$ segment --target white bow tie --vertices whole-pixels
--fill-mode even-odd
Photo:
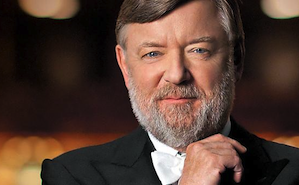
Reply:
[[[172,184],[178,181],[181,176],[184,164],[185,156],[185,154],[179,155],[174,156],[169,154],[157,151],[155,151],[151,153],[153,164],[159,178],[163,185],[167,185]]]

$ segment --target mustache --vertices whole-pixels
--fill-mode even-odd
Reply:
[[[155,92],[152,97],[152,100],[161,100],[171,96],[185,98],[194,98],[201,99],[205,97],[205,93],[197,88],[196,86],[192,84],[184,85],[177,86],[177,85],[170,84],[166,84],[166,85],[162,87]]]

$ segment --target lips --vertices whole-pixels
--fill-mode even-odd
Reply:
[[[167,96],[169,97],[165,97],[161,99],[162,102],[171,103],[184,103],[192,101],[194,101],[198,98],[194,97],[183,97],[171,96]]]
[[[168,99],[174,100],[187,99],[197,99],[194,97],[166,97],[161,100],[170,100]]]

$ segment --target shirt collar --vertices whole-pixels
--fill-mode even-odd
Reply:
[[[149,137],[152,142],[154,146],[157,151],[169,154],[175,156],[178,152],[178,151],[167,145],[161,142],[149,132],[148,133]]]
[[[167,153],[174,156],[177,155],[178,151],[167,145],[161,142],[156,138],[149,132],[148,133],[149,137],[154,146],[156,150],[160,152]],[[221,132],[222,135],[227,136],[228,136],[231,130],[231,122],[230,118],[229,118],[226,124]]]

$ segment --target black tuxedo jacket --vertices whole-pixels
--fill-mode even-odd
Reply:
[[[145,131],[140,127],[131,134],[107,144],[80,149],[66,153],[52,160],[46,159],[43,163],[41,176],[43,185],[157,185],[161,184],[157,176],[152,163],[150,155],[154,148]],[[276,185],[294,185],[299,184],[299,149],[263,140],[251,134],[232,121],[232,127],[230,137],[236,139],[242,144],[247,147],[247,152],[241,157],[244,169],[244,174],[241,184],[248,185],[260,184],[265,185],[271,184]],[[223,175],[221,184],[234,184],[231,171],[227,170]]]

